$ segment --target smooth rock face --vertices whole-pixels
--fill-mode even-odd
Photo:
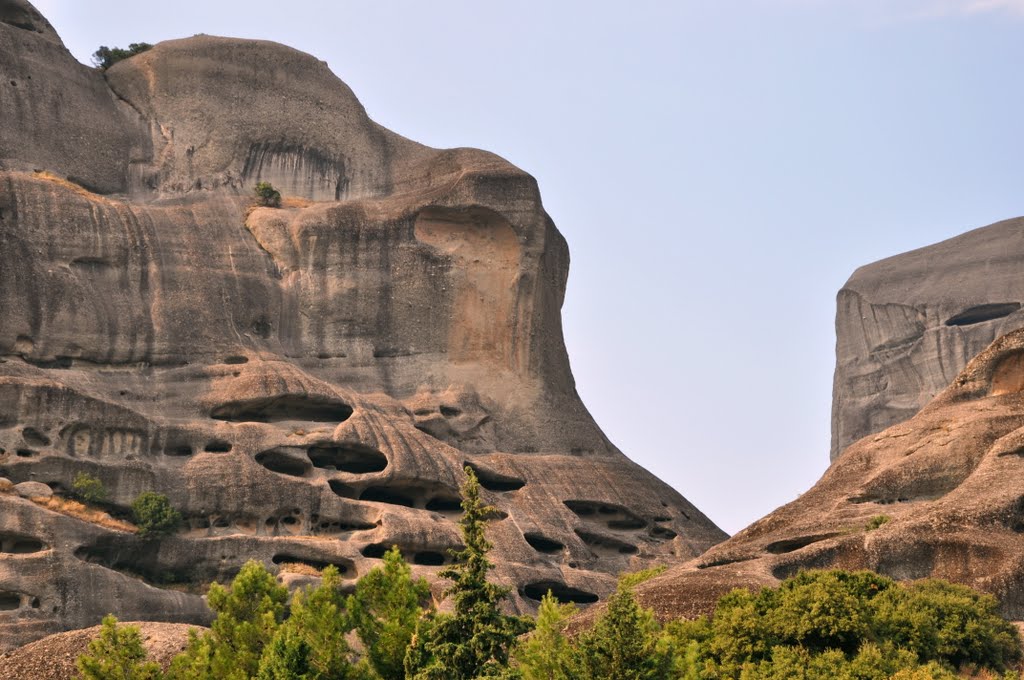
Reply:
[[[374,125],[350,90],[314,58],[273,43],[202,36],[164,43],[103,73],[78,65],[51,35],[0,22],[0,72],[33,76],[0,105],[0,477],[45,484],[59,496],[47,506],[0,492],[0,539],[21,549],[0,554],[0,651],[60,630],[94,625],[109,611],[122,619],[207,623],[210,615],[198,594],[210,580],[229,580],[248,558],[276,569],[286,563],[335,564],[352,580],[378,564],[385,547],[397,543],[418,571],[432,578],[458,542],[458,491],[466,462],[476,468],[488,500],[502,512],[491,528],[497,578],[516,587],[515,607],[528,610],[549,586],[567,598],[589,600],[609,592],[620,570],[692,558],[726,536],[674,490],[628,460],[603,436],[576,394],[561,334],[560,313],[568,267],[567,245],[543,209],[534,179],[491,153],[468,149],[433,150]],[[54,511],[80,471],[100,477],[118,516],[142,490],[164,493],[186,518],[182,531],[155,544],[109,524]],[[253,185],[269,180],[286,195],[282,209],[254,207]],[[0,0],[0,18],[26,3]]]
[[[837,338],[832,420],[832,459],[856,440],[911,417],[943,389],[975,356],[1000,335],[1024,326],[1024,279],[1019,275],[1024,254],[1024,219],[1016,218],[978,229],[937,244],[893,257],[859,268],[838,294],[836,324]]]
[[[805,568],[869,569],[899,580],[936,577],[962,583],[997,596],[1008,619],[1024,620],[1024,328],[1001,337],[969,363],[949,387],[912,418],[849,446],[812,489],[691,562],[671,570],[637,589],[641,599],[666,617],[698,615],[712,610],[717,598],[732,588],[773,585]],[[881,526],[871,528],[872,519]]]

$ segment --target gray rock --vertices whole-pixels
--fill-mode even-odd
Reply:
[[[60,90],[74,102],[55,115],[3,117],[0,145],[0,397],[0,473],[18,483],[31,478],[66,490],[80,471],[100,478],[116,516],[143,490],[164,493],[185,517],[180,531],[159,541],[143,539],[102,513],[68,515],[59,498],[47,507],[0,493],[0,537],[23,552],[0,555],[0,651],[61,630],[94,625],[109,611],[122,619],[208,624],[210,614],[200,596],[210,581],[227,581],[251,558],[274,570],[337,566],[349,584],[377,564],[387,546],[398,545],[417,572],[432,580],[458,543],[458,495],[467,462],[478,471],[486,499],[502,513],[490,526],[496,579],[513,586],[513,607],[529,611],[547,588],[585,602],[612,591],[619,571],[694,557],[726,536],[681,495],[626,458],[601,432],[575,391],[562,337],[560,313],[568,270],[568,246],[544,211],[535,179],[495,155],[472,149],[434,150],[373,124],[351,91],[317,59],[274,43],[203,36],[165,43],[110,68],[104,81],[41,34],[0,22],[0,68],[32,74],[32,88],[19,89],[19,110],[46,109]],[[285,194],[282,209],[254,206],[254,183],[269,180]]]
[[[53,495],[52,489],[46,484],[40,482],[30,481],[26,481],[14,485],[13,489],[17,494],[23,498],[47,498]]]
[[[1024,219],[1017,218],[977,229],[951,239],[859,268],[838,294],[836,324],[837,346],[833,396],[831,457],[833,461],[850,443],[912,417],[950,382],[971,359],[1002,334],[1024,326],[1024,277],[1019,276],[1024,254]]]

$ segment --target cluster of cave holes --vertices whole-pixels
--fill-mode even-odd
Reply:
[[[451,563],[452,559],[448,549],[412,549],[399,547],[404,559],[413,564],[425,566],[439,566]],[[365,546],[360,553],[365,557],[375,559],[382,559],[391,546],[383,543],[375,543]],[[462,550],[461,546],[451,549]]]
[[[626,530],[643,529],[648,523],[625,508],[596,502],[568,500],[563,503],[579,517],[585,520],[592,520],[596,519],[606,524],[609,529]]]
[[[210,414],[212,418],[234,422],[258,422],[267,423],[287,421],[338,423],[346,421],[353,413],[352,407],[336,399],[303,395],[280,395],[280,396],[234,401],[215,407]]]
[[[329,566],[334,566],[341,575],[354,575],[355,571],[354,566],[350,562],[344,561],[322,561],[299,557],[290,554],[280,553],[272,556],[272,561],[275,565],[290,564],[300,564],[308,566],[319,571],[321,571]]]
[[[273,472],[292,476],[303,477],[309,474],[314,467],[328,471],[337,471],[355,474],[365,474],[383,471],[388,466],[388,460],[385,455],[371,448],[358,445],[338,445],[328,443],[302,447],[279,447],[256,454],[255,461]]]
[[[589,546],[598,556],[629,555],[638,553],[638,547],[633,544],[616,537],[603,534],[592,533],[582,529],[576,529],[575,532],[583,542]]]
[[[33,608],[40,608],[40,601],[38,597],[34,597],[11,591],[4,591],[0,590],[0,612],[5,611],[14,611],[26,606]]]
[[[520,589],[520,594],[530,599],[538,602],[549,592],[561,603],[591,604],[597,602],[599,598],[596,594],[569,586],[557,581],[538,581],[527,584]]]
[[[47,549],[46,545],[40,540],[22,535],[5,533],[0,533],[0,554],[29,554],[42,551]]]
[[[309,516],[308,522],[300,509],[295,509],[280,511],[264,519],[249,517],[230,517],[222,515],[197,515],[189,517],[187,521],[189,528],[192,532],[210,535],[222,535],[234,533],[253,535],[284,536],[310,535],[335,536],[349,532],[373,529],[375,524],[358,520],[345,520],[334,518],[325,518],[315,513]]]

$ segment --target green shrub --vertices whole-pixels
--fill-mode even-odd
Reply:
[[[110,614],[103,618],[100,636],[90,642],[86,652],[78,657],[77,666],[83,680],[158,680],[163,677],[160,668],[157,664],[146,660],[147,654],[143,646],[139,629],[135,626],[117,625],[117,619]]]
[[[102,70],[106,70],[119,61],[129,58],[152,48],[152,44],[141,42],[143,43],[131,43],[127,49],[113,47],[101,46],[92,56],[92,60],[95,66]]]
[[[83,502],[95,505],[103,503],[108,499],[108,493],[101,481],[96,477],[84,472],[79,472],[75,477],[71,486],[71,494]]]
[[[255,191],[257,198],[259,204],[266,207],[280,207],[281,203],[281,194],[268,182],[260,182],[255,186]]]
[[[878,515],[871,518],[865,526],[866,531],[871,531],[877,529],[891,520],[890,516],[884,515]]]
[[[142,492],[133,502],[131,506],[134,520],[140,536],[154,536],[172,533],[179,525],[181,521],[181,514],[171,506],[167,497],[161,494],[153,492]]]

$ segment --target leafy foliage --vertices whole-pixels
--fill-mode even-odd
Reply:
[[[772,679],[793,677],[883,679],[902,671],[919,674],[904,677],[952,678],[960,668],[977,667],[1001,673],[1021,658],[1020,640],[1015,629],[997,614],[995,599],[963,587],[931,579],[904,586],[871,572],[806,571],[783,582],[777,589],[766,588],[756,593],[738,589],[722,597],[712,619],[673,623],[668,628],[676,649],[697,649],[694,659],[702,678]]]
[[[520,645],[515,654],[519,669],[525,680],[571,680],[575,677],[574,668],[573,649],[568,640],[565,633],[569,618],[577,612],[574,604],[562,604],[549,592],[542,598],[538,613],[535,628],[527,640]]]
[[[92,54],[92,60],[95,66],[103,70],[106,70],[116,63],[152,48],[151,44],[143,42],[139,43],[131,43],[127,49],[115,47],[102,46]]]
[[[217,615],[209,632],[201,636],[193,636],[185,652],[174,660],[169,673],[171,680],[248,680],[258,673],[264,649],[273,638],[284,618],[287,589],[277,584],[274,578],[259,562],[251,561],[243,566],[228,589],[215,583],[211,585],[207,598],[209,606]],[[289,649],[285,646],[280,652],[286,656],[295,654],[294,645]]]
[[[467,479],[461,490],[463,515],[459,524],[466,549],[455,553],[456,564],[441,571],[441,576],[453,582],[444,594],[452,599],[454,611],[450,613],[439,613],[423,619],[410,646],[405,665],[407,676],[418,680],[463,680],[486,677],[499,677],[504,673],[517,637],[531,629],[532,623],[528,619],[502,614],[500,605],[510,592],[509,588],[490,583],[486,576],[493,567],[486,554],[493,546],[484,536],[488,519],[495,511],[481,500],[479,483],[472,468],[465,466]]]
[[[181,521],[181,514],[171,506],[167,497],[155,492],[143,492],[136,497],[131,506],[134,520],[141,536],[156,536],[171,533],[178,527]]]
[[[430,597],[429,586],[424,578],[413,580],[410,567],[405,562],[397,546],[393,546],[383,557],[383,565],[372,570],[360,579],[353,594],[348,598],[347,609],[356,631],[366,650],[366,661],[382,680],[402,680],[405,676],[403,665],[406,651],[415,631],[417,623],[424,613],[424,605]]]
[[[139,629],[135,626],[117,625],[117,619],[110,614],[103,618],[99,637],[89,643],[87,653],[78,658],[77,666],[83,680],[158,680],[163,677],[160,667],[154,662],[146,661],[147,653],[143,646]]]
[[[305,645],[307,662],[311,678],[329,678],[338,680],[354,677],[353,655],[345,637],[352,629],[351,619],[345,609],[345,597],[341,591],[341,577],[336,567],[328,566],[323,570],[321,584],[314,589],[298,592],[292,599],[289,617],[280,628],[273,642],[297,662],[299,657],[300,641]]]
[[[891,520],[890,516],[882,514],[884,515],[876,515],[869,520],[865,527],[866,531],[871,531],[877,529]]]
[[[273,187],[269,182],[260,182],[255,186],[255,191],[258,203],[263,206],[276,208],[281,206],[281,193]]]
[[[83,502],[95,505],[103,503],[108,499],[108,493],[101,480],[94,476],[84,472],[79,472],[72,482],[71,491],[74,496]]]

